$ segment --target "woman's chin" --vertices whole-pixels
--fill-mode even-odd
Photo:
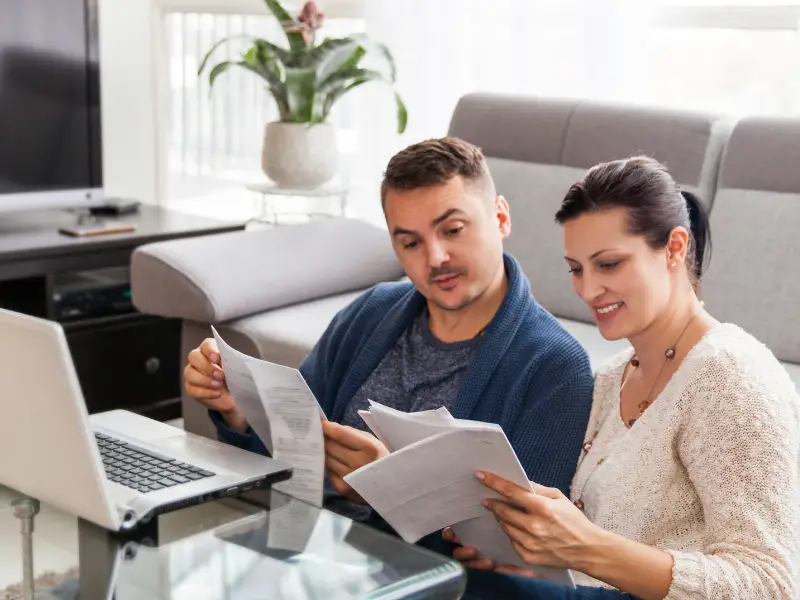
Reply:
[[[618,322],[610,323],[599,322],[597,326],[600,333],[603,338],[608,341],[615,341],[627,338],[628,336],[628,329]]]

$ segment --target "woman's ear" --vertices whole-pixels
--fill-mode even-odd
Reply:
[[[683,264],[686,258],[690,236],[688,231],[684,227],[680,226],[675,228],[671,231],[667,246],[667,254],[668,264],[671,268],[675,268],[679,265]]]

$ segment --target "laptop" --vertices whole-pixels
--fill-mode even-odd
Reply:
[[[159,514],[269,486],[292,476],[288,464],[218,442],[125,410],[113,410],[89,416],[63,329],[59,323],[0,309],[0,384],[3,411],[0,421],[0,483],[110,530],[119,531],[133,528]]]

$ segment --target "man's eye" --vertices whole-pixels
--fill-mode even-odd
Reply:
[[[404,245],[404,248],[407,249],[412,249],[418,245],[418,243],[417,241],[413,241]]]
[[[459,226],[459,227],[448,229],[446,233],[449,236],[453,236],[457,235],[463,230],[463,226]]]

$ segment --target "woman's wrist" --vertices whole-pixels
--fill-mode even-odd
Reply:
[[[628,539],[594,526],[572,568],[591,577],[609,584],[625,592],[646,600],[655,599],[660,600],[667,596],[672,580],[673,559],[669,553]]]
[[[601,528],[591,523],[584,542],[573,560],[571,567],[572,569],[591,576],[604,570],[604,567],[615,554],[614,549],[618,542],[613,535]]]

